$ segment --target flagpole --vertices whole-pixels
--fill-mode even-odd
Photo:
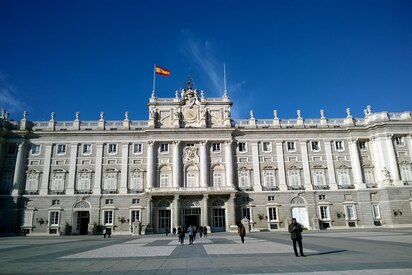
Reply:
[[[153,77],[153,88],[151,97],[154,98],[156,97],[155,92],[155,84],[156,68],[156,64],[154,64]]]
[[[226,78],[226,74],[225,63],[224,65],[224,97],[226,98],[228,96],[227,93]]]

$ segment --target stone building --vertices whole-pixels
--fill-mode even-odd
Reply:
[[[78,112],[73,121],[56,121],[53,112],[49,121],[30,121],[26,112],[20,121],[11,121],[7,112],[3,112],[0,121],[0,234],[21,233],[36,235],[45,234],[99,234],[104,227],[116,234],[138,234],[161,233],[167,228],[192,225],[208,227],[211,232],[235,230],[242,219],[247,218],[250,230],[285,230],[292,216],[309,229],[390,226],[410,226],[412,219],[412,112],[394,113],[374,112],[367,106],[364,118],[353,118],[348,108],[346,118],[329,119],[322,110],[318,119],[304,119],[298,109],[296,119],[280,119],[276,110],[272,119],[256,119],[252,110],[248,119],[236,120],[231,119],[231,101],[226,92],[222,98],[208,98],[189,81],[185,87],[171,98],[159,98],[153,93],[148,103],[148,120],[130,120],[127,111],[123,121],[105,120],[103,111],[97,121],[82,121]]]

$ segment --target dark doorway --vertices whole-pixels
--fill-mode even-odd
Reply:
[[[87,235],[88,233],[88,225],[90,221],[90,215],[89,211],[79,211],[78,214],[78,231],[80,235]]]
[[[192,208],[188,209],[183,209],[183,226],[186,230],[189,226],[190,225],[195,226],[198,228],[200,225],[200,208]]]

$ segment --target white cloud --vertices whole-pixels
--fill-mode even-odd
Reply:
[[[16,114],[17,113],[21,113],[29,107],[20,99],[20,98],[17,91],[9,84],[4,74],[0,72],[0,108],[6,110],[10,113]]]

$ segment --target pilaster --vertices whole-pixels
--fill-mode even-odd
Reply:
[[[155,166],[154,156],[155,142],[153,141],[148,141],[148,148],[147,167],[147,183],[146,188],[149,189],[153,188],[155,180],[154,174],[155,170],[154,164]]]
[[[353,173],[354,183],[356,187],[356,189],[365,189],[367,184],[363,183],[362,171],[361,167],[360,160],[357,143],[357,139],[352,139],[350,140],[349,141],[349,148],[351,163]]]
[[[312,182],[311,179],[309,163],[309,159],[307,147],[307,141],[300,141],[300,143],[302,154],[303,176],[304,174],[304,184],[305,190],[313,190]]]
[[[226,186],[230,186],[234,187],[234,182],[233,173],[234,175],[233,166],[233,159],[232,144],[232,140],[229,140],[225,142],[226,151],[225,158],[226,167],[225,165],[226,177]]]
[[[180,141],[174,141],[173,144],[173,187],[178,188],[181,186],[181,162],[180,145]]]
[[[201,141],[200,144],[200,186],[203,188],[207,188],[208,186],[208,178],[209,172],[208,165],[207,146],[207,141]],[[228,181],[230,179],[227,179],[227,185],[228,183],[229,185],[231,181]]]
[[[403,184],[400,179],[400,175],[395,152],[393,140],[393,135],[387,135],[384,140],[386,145],[388,157],[389,166],[391,177],[395,185],[399,186],[403,186]]]
[[[43,171],[42,180],[39,192],[40,195],[46,195],[48,194],[49,184],[50,175],[51,163],[51,159],[53,144],[48,144],[46,145],[45,146],[45,155],[44,160]]]
[[[179,220],[180,204],[180,202],[179,204],[180,198],[178,194],[175,194],[173,204],[174,204],[173,211],[173,219],[172,224],[171,222],[172,227],[179,228],[177,227],[182,224],[181,223]]]
[[[208,225],[208,201],[209,197],[208,194],[204,194],[203,197],[202,213],[201,218],[201,225],[204,226]]]
[[[258,151],[259,142],[253,142],[251,145],[252,151],[253,171],[253,180],[254,178],[253,185],[253,190],[256,191],[262,191],[261,176],[260,166],[259,155],[259,149]]]
[[[19,144],[18,149],[16,161],[14,173],[13,182],[12,196],[16,196],[21,194],[23,188],[22,183],[22,175],[23,171],[25,150],[26,144],[25,140],[24,140]]]
[[[127,142],[126,144],[122,144],[122,161],[121,168],[122,166],[121,173],[121,179],[120,183],[119,194],[127,194],[127,190],[128,190],[127,186],[128,184],[129,172],[128,168],[129,168],[128,162],[129,156],[129,145]]]
[[[276,151],[278,168],[279,178],[279,190],[282,191],[287,191],[286,175],[285,170],[284,156],[283,147],[283,141],[277,141],[276,144]]]
[[[96,195],[101,194],[102,178],[102,171],[103,151],[103,144],[96,144],[96,154],[95,173],[95,177],[93,189],[93,194]]]
[[[77,143],[75,144],[71,144],[70,147],[70,163],[68,179],[68,184],[66,190],[66,194],[69,195],[74,195],[76,177],[77,171],[77,159],[78,149],[78,145]]]
[[[332,145],[332,141],[326,141],[325,139],[324,144],[326,157],[328,174],[329,184],[330,191],[331,190],[337,190],[338,188],[336,180],[335,168],[333,160]]]

